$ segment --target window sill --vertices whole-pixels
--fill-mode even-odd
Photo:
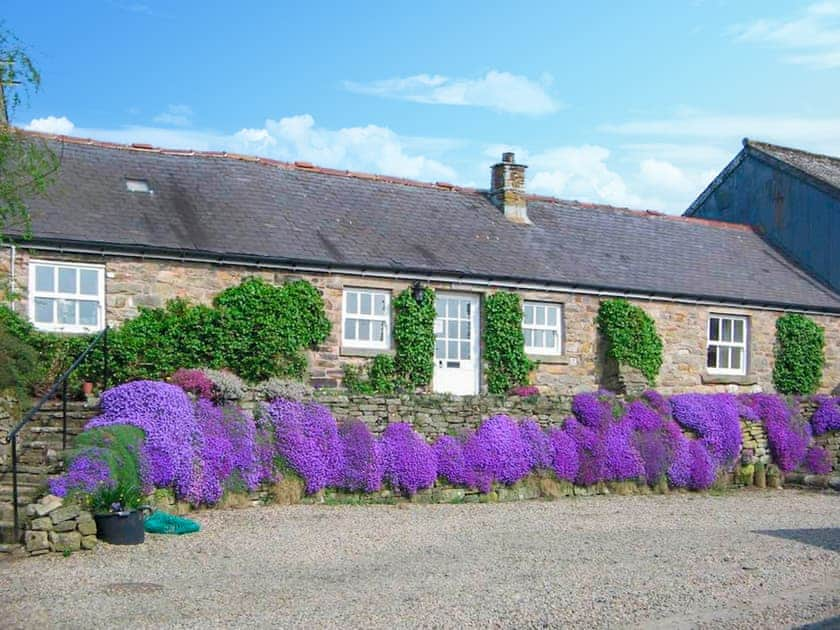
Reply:
[[[569,356],[564,354],[559,355],[545,354],[538,354],[526,353],[528,358],[543,364],[550,364],[569,365]]]
[[[391,356],[395,355],[395,350],[388,348],[377,349],[373,348],[365,348],[341,347],[340,352],[340,356],[355,357],[374,357],[383,354]]]
[[[747,386],[751,385],[755,385],[759,382],[756,377],[748,375],[734,375],[712,374],[704,373],[706,374],[701,374],[701,383],[709,385],[722,385],[731,384]]]

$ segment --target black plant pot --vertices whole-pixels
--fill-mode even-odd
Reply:
[[[145,538],[144,523],[144,513],[134,509],[127,511],[93,515],[97,528],[97,538],[112,545],[131,545],[142,544]]]

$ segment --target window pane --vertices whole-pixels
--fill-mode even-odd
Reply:
[[[720,340],[719,331],[719,326],[720,320],[717,318],[710,318],[709,339],[711,341],[716,341]]]
[[[557,346],[557,333],[554,331],[546,331],[546,347],[552,350],[556,350]]]
[[[724,319],[720,321],[722,325],[721,330],[721,341],[732,341],[732,320],[728,319]]]
[[[731,364],[730,366],[732,369],[741,370],[742,366],[742,348],[730,348],[731,358]]]
[[[358,293],[351,291],[346,293],[347,313],[350,314],[358,314]]]
[[[717,367],[717,359],[716,346],[709,346],[707,350],[707,367],[712,368]]]
[[[98,308],[98,303],[94,301],[79,301],[79,324],[89,326],[95,326],[98,322],[97,314]]]
[[[462,321],[460,324],[460,339],[470,339],[470,321]]]
[[[36,291],[52,292],[55,290],[54,279],[54,266],[36,265],[35,272],[35,287]]]
[[[458,320],[449,320],[448,323],[447,336],[451,339],[458,339]]]
[[[460,345],[461,350],[460,355],[461,360],[470,360],[470,342],[461,342]]]
[[[465,312],[465,317],[469,318],[471,316],[472,308],[472,303],[468,301],[466,302],[465,303],[466,307]]]
[[[375,311],[375,315],[382,316],[386,315],[386,296],[383,294],[375,294],[374,299]]]
[[[458,311],[458,305],[457,300],[451,299],[446,300],[447,304],[447,309],[446,316],[453,318],[457,317]]]
[[[436,316],[440,317],[444,317],[446,312],[446,300],[440,298],[435,301]]]
[[[459,316],[465,319],[469,317],[469,302],[465,300],[461,300],[459,308]]]
[[[744,339],[744,320],[734,320],[734,329],[733,340],[738,343],[743,343]]]
[[[547,307],[547,325],[552,326],[556,326],[557,322],[557,313],[558,309],[555,307]]]
[[[458,360],[458,341],[449,341],[447,349],[447,358]]]
[[[536,330],[534,333],[534,346],[540,348],[544,347],[544,331],[540,330]]]
[[[718,367],[722,369],[728,369],[730,365],[729,358],[729,347],[719,346],[718,349]]]
[[[55,300],[48,298],[35,298],[35,321],[39,323],[54,323],[54,304]]]
[[[76,324],[76,300],[58,300],[57,319],[60,324]]]
[[[533,345],[533,331],[530,329],[525,329],[524,332],[525,346],[529,347]]]
[[[524,324],[528,325],[533,323],[534,312],[534,308],[531,304],[526,304],[524,308],[524,316],[523,320]]]
[[[86,295],[98,295],[98,273],[96,270],[88,269],[79,269],[80,279],[80,293]]]
[[[372,314],[372,299],[371,294],[367,293],[360,293],[360,314],[365,314],[369,315]]]
[[[535,308],[535,320],[537,325],[545,325],[545,307],[540,306]]]
[[[370,320],[365,320],[361,319],[363,320],[358,320],[358,340],[368,341],[371,339]]]
[[[435,357],[441,359],[445,359],[445,342],[442,340],[437,340],[435,347]]]
[[[371,321],[372,329],[372,340],[378,342],[382,342],[384,339],[384,326],[383,322],[379,321]]]
[[[58,270],[58,292],[75,294],[77,291],[76,285],[77,275],[77,270],[74,268],[64,268],[60,267]]]
[[[357,323],[357,319],[345,319],[345,339],[350,340],[356,340]]]

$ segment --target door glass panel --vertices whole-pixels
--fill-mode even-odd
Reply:
[[[89,326],[95,326],[97,323],[97,315],[98,303],[94,301],[80,301],[78,306],[79,310],[79,324]]]
[[[52,292],[55,290],[54,279],[54,268],[50,266],[37,265],[35,269],[35,287],[37,291]]]
[[[86,295],[98,295],[98,272],[91,269],[80,269],[79,273],[80,275],[80,293]]]
[[[458,358],[458,341],[449,341],[447,349],[447,358],[456,359]]]
[[[460,357],[463,360],[470,360],[470,343],[465,341],[461,341],[460,346],[461,350]]]
[[[58,292],[75,294],[77,291],[76,286],[77,274],[75,268],[58,268]]]
[[[445,341],[438,339],[435,346],[435,357],[439,359],[445,359]]]
[[[458,339],[458,320],[449,320],[448,323],[447,336],[451,339]]]
[[[462,321],[460,324],[460,339],[470,339],[470,321]]]
[[[459,316],[462,318],[468,318],[470,313],[469,312],[469,308],[470,304],[469,301],[461,300],[460,303]]]
[[[39,323],[52,323],[54,320],[54,314],[53,312],[55,300],[48,298],[35,298],[35,321]]]

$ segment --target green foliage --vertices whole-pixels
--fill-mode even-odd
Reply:
[[[426,387],[431,381],[434,368],[434,354],[435,346],[434,323],[436,315],[434,291],[428,287],[423,290],[423,297],[419,303],[414,298],[410,288],[401,292],[394,300],[394,338],[396,349],[394,360],[395,371],[401,381],[410,387]]]
[[[402,379],[396,373],[395,361],[390,355],[380,354],[375,357],[366,370],[362,368],[349,364],[343,366],[344,371],[343,380],[344,387],[352,393],[364,395],[383,394],[392,394],[400,387]]]
[[[323,300],[319,292],[307,281],[295,281],[280,287],[267,283],[259,277],[246,278],[240,285],[226,290],[216,297],[214,303],[221,318],[222,337],[221,346],[224,364],[248,381],[255,382],[274,376],[301,378],[306,370],[306,358],[301,350],[317,346],[327,338],[331,327],[325,313]]]
[[[4,100],[4,91],[0,89],[0,175],[0,237],[10,229],[28,236],[30,228],[30,219],[25,199],[43,193],[51,182],[59,163],[57,156],[52,152],[44,141],[26,134],[8,124],[8,118],[22,100],[21,95],[25,96],[40,87],[41,77],[23,45],[0,22],[0,86],[4,86],[7,95]]]
[[[343,385],[350,393],[364,395],[373,395],[375,392],[369,378],[366,377],[364,369],[358,366],[346,363],[343,367]]]
[[[654,320],[642,309],[624,299],[610,299],[602,302],[596,320],[601,334],[607,344],[607,355],[621,364],[628,365],[641,371],[651,385],[655,384],[662,362],[663,344],[656,330]]]
[[[791,313],[779,317],[776,322],[776,336],[775,363],[773,373],[773,380],[776,390],[783,394],[814,394],[818,389],[821,381],[825,361],[824,352],[825,338],[823,329],[812,320],[804,315]]]
[[[68,463],[77,456],[96,448],[98,457],[107,463],[113,480],[119,484],[141,487],[141,466],[139,456],[140,449],[145,438],[144,430],[132,425],[115,424],[86,430],[76,437],[73,450],[68,453],[66,457]]]
[[[18,400],[24,400],[31,391],[36,374],[38,355],[34,348],[7,332],[0,330],[0,390],[13,389]]]
[[[526,355],[524,349],[524,337],[522,327],[523,312],[521,301],[518,295],[508,292],[498,292],[487,297],[484,304],[485,316],[484,342],[488,389],[492,394],[505,394],[514,386],[527,384],[528,375],[535,365]]]

